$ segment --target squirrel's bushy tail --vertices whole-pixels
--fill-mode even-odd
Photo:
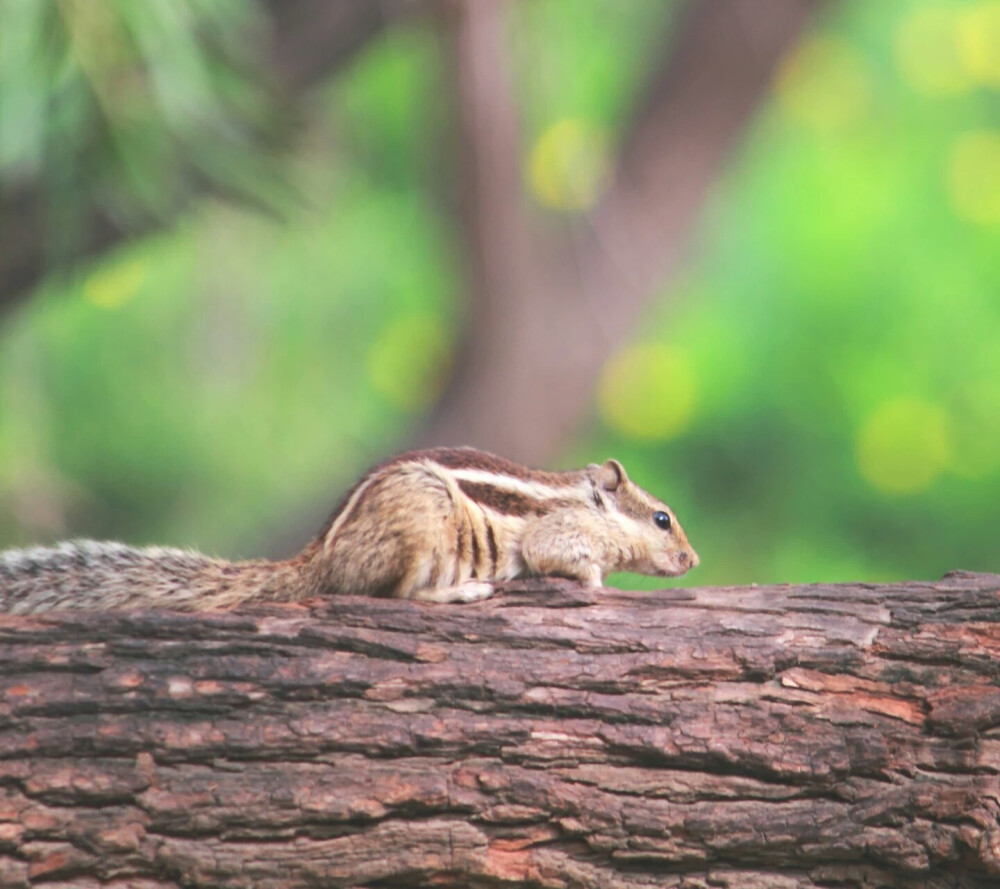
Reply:
[[[247,571],[254,571],[253,563],[232,563],[184,550],[160,547],[136,548],[117,543],[80,540],[49,546],[0,552],[0,612],[27,614],[58,609],[103,610],[121,608],[165,608],[189,611],[231,606],[252,597],[246,594],[247,584],[239,582]]]

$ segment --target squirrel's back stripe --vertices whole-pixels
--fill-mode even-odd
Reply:
[[[323,538],[325,546],[329,546],[335,538],[337,533],[351,515],[363,495],[380,476],[374,473],[369,475],[356,485],[342,504],[335,512],[331,518],[329,526],[325,532]]]
[[[570,506],[577,502],[566,497],[542,499],[532,497],[500,487],[463,481],[459,481],[459,489],[473,501],[481,506],[500,514],[514,516],[541,515],[551,510]]]
[[[473,485],[483,485],[508,491],[538,500],[565,498],[568,490],[578,486],[578,478],[566,477],[559,485],[477,469],[462,469],[448,468],[449,472],[460,484],[464,482]]]

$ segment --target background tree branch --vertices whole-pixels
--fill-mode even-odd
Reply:
[[[158,887],[458,886],[637,887],[994,887],[1000,872],[1000,575],[951,574],[936,583],[671,590],[654,593],[585,590],[565,582],[515,582],[494,600],[463,607],[339,596],[326,602],[224,614],[71,614],[0,619],[0,884],[11,887],[46,885]]]

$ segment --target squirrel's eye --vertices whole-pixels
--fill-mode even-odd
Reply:
[[[654,523],[663,530],[668,531],[671,529],[672,522],[669,514],[663,511],[656,511],[653,516]]]

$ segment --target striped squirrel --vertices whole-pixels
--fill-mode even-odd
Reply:
[[[287,560],[230,562],[179,549],[133,548],[117,543],[78,541],[0,553],[0,611],[25,614],[57,609],[163,608],[192,611],[232,608],[242,603],[292,601],[333,593],[362,594],[440,602],[471,602],[491,596],[494,582],[530,575],[559,575],[599,587],[606,573],[623,570],[662,576],[681,575],[699,562],[672,510],[630,481],[618,460],[571,472],[539,472],[473,448],[441,448],[404,453],[371,469],[348,491],[319,534],[297,555]]]

